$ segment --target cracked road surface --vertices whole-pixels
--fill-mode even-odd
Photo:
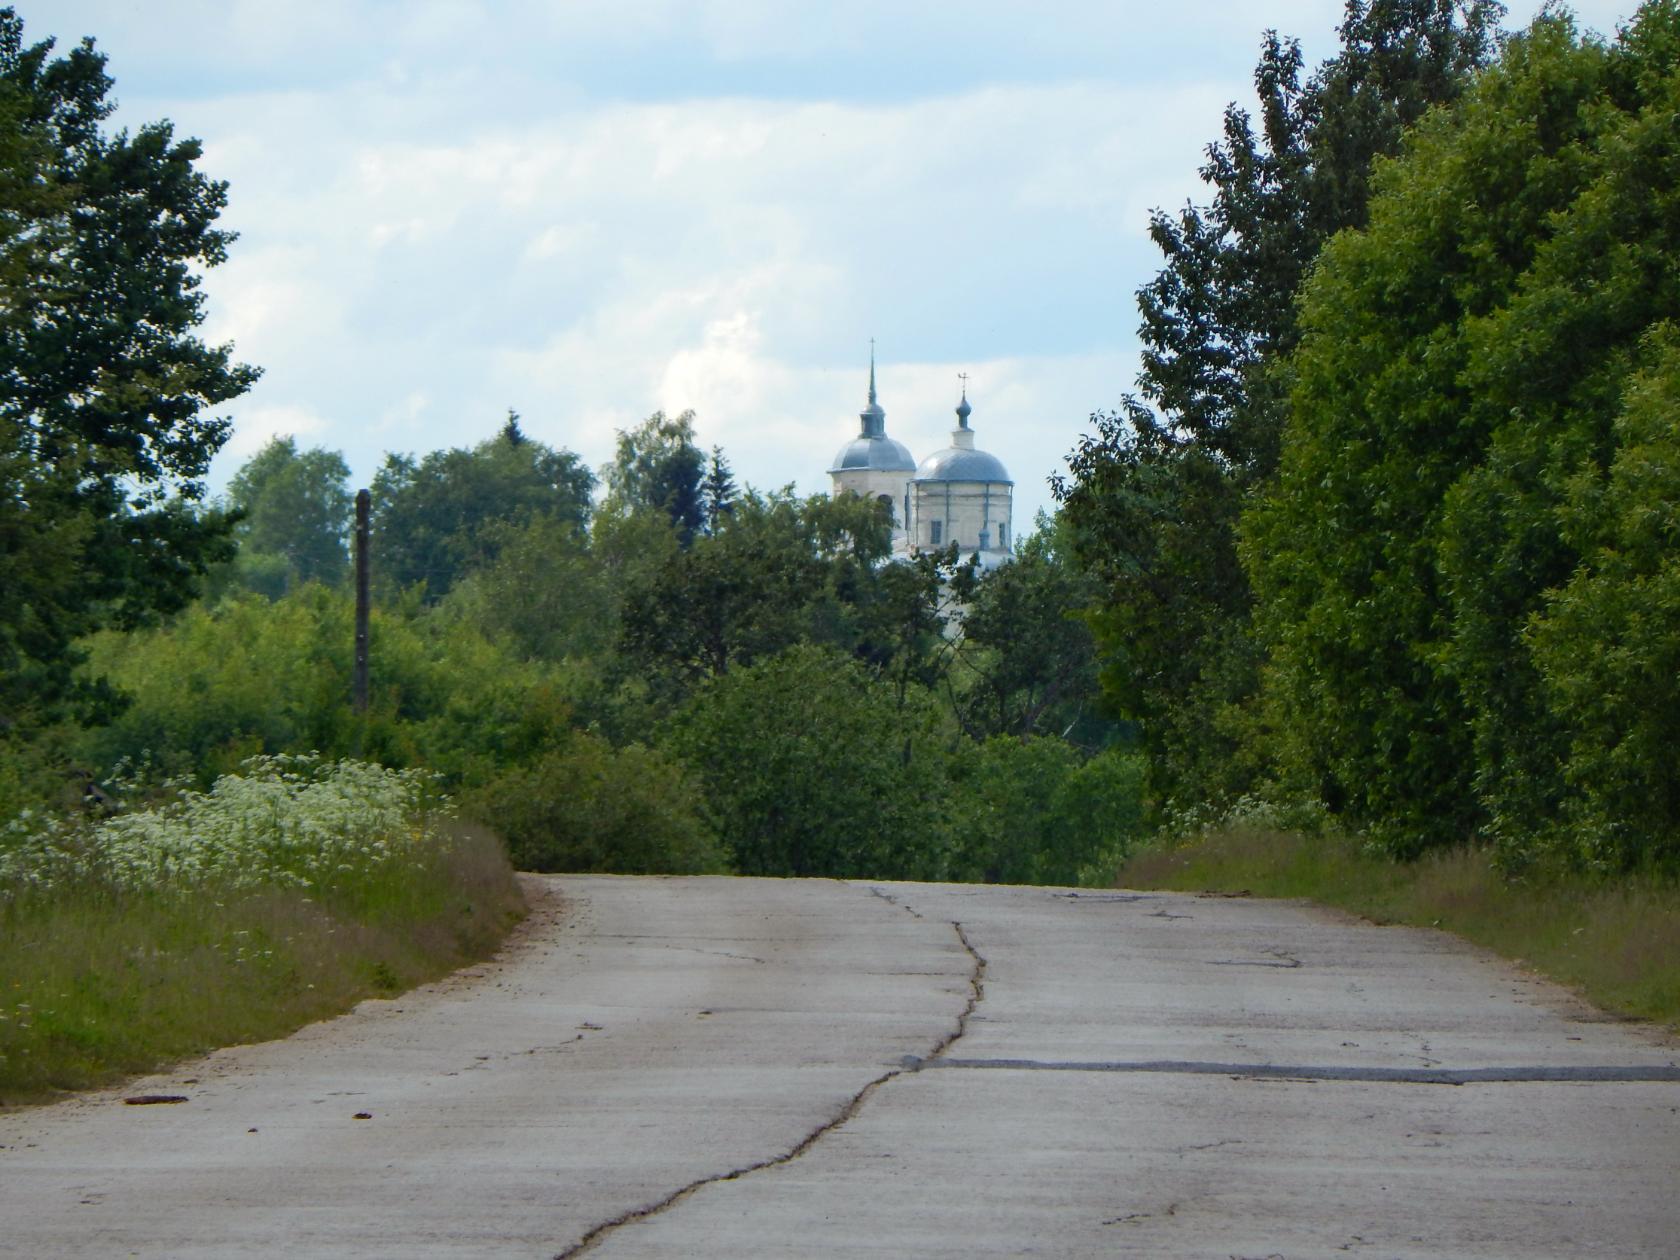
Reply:
[[[1604,1021],[1554,988],[1433,933],[1374,927],[1294,904],[1170,895],[818,881],[548,877],[530,881],[534,915],[498,960],[273,1043],[225,1050],[123,1088],[0,1118],[0,1256],[297,1257],[893,1257],[1080,1256],[1674,1257],[1680,1221],[1680,1049],[1651,1031]],[[125,1097],[185,1096],[176,1106],[124,1106]]]

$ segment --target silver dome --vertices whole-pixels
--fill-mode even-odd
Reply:
[[[950,447],[929,456],[916,469],[913,481],[980,482],[1014,484],[1005,467],[995,456],[981,450]]]
[[[861,436],[852,440],[839,451],[829,473],[861,470],[893,472],[912,472],[916,467],[915,461],[906,447],[897,441],[884,436],[870,437]]]

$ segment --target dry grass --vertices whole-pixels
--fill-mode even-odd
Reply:
[[[1480,849],[1457,848],[1403,864],[1372,854],[1344,837],[1304,835],[1248,826],[1235,826],[1209,833],[1181,847],[1140,851],[1118,870],[1116,883],[1123,887],[1252,893],[1259,896],[1307,898],[1381,922],[1440,927],[1569,985],[1600,1008],[1623,1016],[1656,1021],[1680,1031],[1680,888],[1673,880],[1647,876],[1591,883],[1559,879],[1509,883]]]
[[[276,888],[229,892],[125,892],[94,885],[23,897],[0,905],[0,1106],[45,1101],[68,1090],[97,1085],[214,1047],[279,1037],[308,1022],[341,1012],[365,997],[398,992],[488,954],[523,913],[523,903],[499,842],[482,831],[458,828],[440,835],[421,860],[404,864],[350,896]]]

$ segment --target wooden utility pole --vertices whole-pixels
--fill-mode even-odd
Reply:
[[[369,555],[370,531],[370,492],[362,488],[356,495],[355,570],[356,593],[354,674],[353,679],[353,706],[358,717],[366,717],[369,700]]]

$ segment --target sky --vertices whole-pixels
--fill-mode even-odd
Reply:
[[[343,452],[360,487],[389,453],[472,445],[496,433],[513,407],[526,434],[603,466],[621,430],[655,412],[693,410],[700,444],[721,446],[741,483],[827,492],[829,463],[858,430],[873,338],[888,432],[921,458],[947,445],[964,372],[979,446],[1000,456],[1016,481],[1016,532],[1054,504],[1047,482],[1098,412],[1133,389],[1138,368],[1136,291],[1160,266],[1146,233],[1150,211],[1205,199],[1196,171],[1230,101],[1252,101],[1252,69],[1266,28],[1299,38],[1310,65],[1332,54],[1342,0],[1090,0],[846,0],[290,0],[15,0],[29,39],[93,37],[108,55],[121,127],[165,118],[204,143],[203,172],[230,185],[223,225],[240,233],[226,263],[207,274],[204,338],[265,369],[258,386],[225,409],[235,428],[211,475],[214,489],[275,434]],[[1581,25],[1612,34],[1635,0],[1578,0]],[[1509,26],[1527,23],[1538,0],[1509,0]]]

